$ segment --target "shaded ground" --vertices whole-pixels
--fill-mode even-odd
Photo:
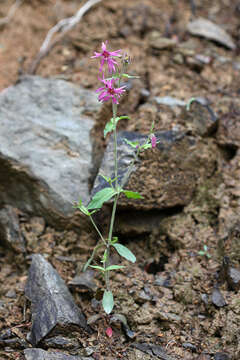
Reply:
[[[41,62],[37,74],[44,76],[54,76],[61,77],[90,89],[97,88],[98,67],[90,57],[99,47],[102,40],[108,39],[112,49],[123,49],[130,53],[132,58],[131,71],[141,77],[133,88],[129,98],[123,101],[120,112],[129,114],[132,120],[122,125],[125,129],[146,132],[155,117],[157,130],[188,127],[179,112],[155,105],[141,107],[141,98],[137,89],[142,88],[149,90],[152,96],[172,96],[186,101],[193,96],[206,96],[226,128],[233,129],[230,137],[239,130],[240,98],[239,74],[240,68],[239,46],[240,42],[240,27],[239,23],[240,9],[239,1],[206,1],[132,0],[124,1],[107,0],[93,8],[84,17],[79,25]],[[215,307],[210,300],[214,283],[224,255],[228,255],[233,265],[239,267],[240,257],[239,232],[239,153],[237,140],[231,139],[227,147],[224,138],[221,143],[223,156],[219,160],[217,173],[222,175],[222,181],[203,189],[199,189],[193,201],[179,213],[174,214],[159,228],[159,232],[139,236],[133,233],[131,238],[123,239],[137,256],[137,264],[113,276],[113,289],[117,295],[116,312],[126,315],[130,327],[136,334],[135,342],[148,342],[164,346],[169,354],[178,359],[213,359],[214,353],[223,352],[229,353],[229,359],[240,359],[240,310],[239,293],[222,286],[221,291],[227,303],[225,307]],[[17,81],[19,72],[27,71],[49,29],[60,19],[73,15],[81,5],[81,1],[54,1],[43,2],[37,1],[25,1],[9,24],[0,30],[0,90]],[[70,231],[61,232],[41,224],[42,220],[28,217],[20,212],[21,228],[26,240],[28,255],[34,252],[44,253],[67,283],[77,274],[88,257],[90,249],[96,241],[87,233],[80,236]],[[30,326],[30,312],[23,296],[29,259],[0,248],[0,275],[2,283],[0,294],[0,321],[1,331],[11,328],[14,335],[19,338],[25,338]],[[78,338],[84,347],[95,346],[96,359],[137,359],[138,354],[131,347],[131,341],[127,341],[120,327],[113,326],[113,337],[109,340],[104,333],[109,323],[107,318],[101,318],[92,325],[96,331],[91,338]],[[237,46],[236,51],[230,51],[210,41],[192,37],[186,31],[186,24],[193,16],[193,2],[196,6],[196,14],[207,18],[220,25],[231,34]],[[93,301],[93,294],[76,288],[72,291],[77,303],[81,305],[88,318],[99,312]],[[161,36],[177,39],[178,46],[171,49],[158,50],[154,46],[153,36]],[[21,347],[14,348],[10,344],[7,349],[0,349],[1,359],[22,359]],[[99,116],[94,135],[101,135],[108,111],[107,104]],[[11,1],[1,1],[0,16],[6,16]],[[212,258],[198,254],[205,243]],[[207,61],[200,64],[194,60],[198,54],[204,55]],[[203,294],[209,295],[209,303],[203,301]],[[96,279],[97,285],[101,289],[101,279]],[[103,146],[102,135],[99,146]]]

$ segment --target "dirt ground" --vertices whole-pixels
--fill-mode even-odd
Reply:
[[[89,89],[96,89],[98,85],[98,68],[95,61],[90,58],[94,52],[100,50],[101,42],[108,39],[111,49],[124,49],[131,57],[131,73],[140,75],[139,86],[149,91],[152,96],[172,96],[186,101],[195,96],[208,97],[213,110],[222,118],[231,112],[238,117],[240,89],[239,81],[240,63],[240,2],[236,0],[181,0],[103,0],[89,11],[75,28],[42,60],[36,74],[45,77],[60,77]],[[202,295],[211,296],[217,273],[222,264],[221,237],[230,227],[232,212],[227,210],[222,216],[230,223],[221,227],[219,223],[220,206],[203,201],[205,194],[203,189],[202,198],[197,198],[180,214],[175,214],[171,221],[171,233],[176,242],[166,246],[166,237],[160,234],[146,234],[123,240],[136,255],[137,263],[114,275],[112,280],[117,299],[116,312],[126,316],[129,326],[136,335],[133,340],[127,339],[119,325],[112,325],[113,337],[107,338],[105,331],[109,324],[107,317],[100,317],[92,326],[96,331],[91,338],[78,338],[84,348],[93,346],[96,350],[93,354],[96,359],[137,359],[135,350],[131,346],[132,342],[145,342],[164,346],[168,355],[176,359],[240,359],[240,308],[239,293],[222,286],[221,291],[228,306],[218,307],[203,301]],[[27,244],[27,256],[17,255],[0,247],[0,332],[10,329],[16,338],[25,339],[31,326],[30,309],[24,298],[24,288],[30,261],[28,256],[32,253],[44,253],[68,284],[80,270],[94,244],[95,239],[90,239],[87,232],[80,236],[72,231],[61,231],[51,228],[41,220],[19,213],[21,228]],[[0,28],[0,91],[16,82],[20,74],[28,72],[49,29],[61,19],[74,15],[83,2],[79,0],[25,0],[17,10],[10,22]],[[204,17],[222,26],[232,36],[237,48],[233,51],[206,39],[191,36],[186,30],[187,23],[196,16]],[[156,111],[151,107],[143,110],[133,87],[133,93],[120,109],[133,119],[124,123],[124,129],[146,132],[149,128]],[[76,301],[82,308],[87,317],[99,314],[99,308],[94,305],[93,294],[86,290],[72,289]],[[229,255],[233,265],[238,268],[240,263],[239,232],[234,233],[227,243],[224,255]],[[182,119],[175,114],[163,111],[156,124],[156,130],[168,130],[178,125],[182,127]],[[24,359],[21,346],[3,348],[0,341],[0,359]],[[177,46],[159,50],[154,47],[154,38],[157,34],[176,41]],[[234,166],[238,168],[238,161],[229,167],[226,159],[219,166],[219,171],[223,171],[223,178],[227,179]],[[0,0],[0,19],[6,16],[13,1]],[[206,244],[211,258],[197,254]],[[229,203],[229,207],[235,208],[239,193]],[[95,130],[98,135],[103,125],[100,118]],[[215,353],[226,353],[229,357],[217,358]],[[196,55],[203,55],[204,61],[200,63],[196,59]],[[102,287],[101,278],[95,278],[98,288]],[[220,189],[212,198],[223,197]],[[162,253],[155,251],[162,247]],[[229,196],[226,189],[224,196]]]

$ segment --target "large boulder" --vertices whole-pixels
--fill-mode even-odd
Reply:
[[[91,172],[92,144],[90,134],[94,124],[91,116],[97,112],[100,106],[94,93],[62,80],[41,78],[36,76],[28,76],[22,78],[17,84],[6,89],[0,93],[0,161],[1,170],[0,175],[0,204],[8,203],[24,211],[42,216],[53,225],[60,220],[66,220],[74,214],[73,203],[80,198],[85,202],[89,202],[89,193],[88,184]]]

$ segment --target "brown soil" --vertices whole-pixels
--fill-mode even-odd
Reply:
[[[207,97],[220,117],[225,117],[231,107],[239,106],[240,37],[239,28],[240,5],[238,0],[195,1],[157,0],[105,0],[92,8],[75,28],[41,62],[36,74],[46,77],[55,76],[63,78],[90,89],[98,87],[98,70],[95,60],[90,59],[94,52],[99,50],[103,40],[108,40],[112,49],[123,49],[131,55],[131,72],[140,75],[140,80],[135,84],[129,98],[123,100],[120,111],[131,116],[131,120],[122,125],[125,129],[146,132],[159,111],[154,106],[140,107],[140,96],[138,91],[141,87],[150,91],[152,96],[170,96],[185,100],[195,96]],[[141,236],[133,235],[131,239],[122,239],[137,256],[137,263],[112,276],[114,294],[116,298],[116,312],[125,315],[132,330],[136,333],[135,342],[147,342],[163,346],[168,354],[177,359],[212,359],[217,352],[227,352],[231,359],[240,359],[240,335],[239,331],[240,311],[239,294],[222,286],[221,291],[228,305],[219,309],[210,303],[206,305],[201,299],[201,294],[211,295],[217,270],[222,266],[221,238],[237,219],[235,208],[239,208],[239,194],[232,193],[229,177],[239,180],[239,163],[226,160],[219,165],[223,172],[223,186],[217,185],[220,193],[209,193],[208,189],[201,189],[192,203],[180,214],[176,214],[164,225],[171,239],[160,233],[149,233]],[[19,74],[27,72],[48,31],[58,20],[74,15],[82,3],[76,0],[42,1],[24,1],[9,23],[0,29],[0,91],[16,82]],[[89,233],[79,235],[69,231],[61,232],[47,226],[39,232],[39,219],[32,219],[20,213],[21,228],[27,243],[27,253],[44,253],[67,283],[79,272],[95,243],[95,239],[89,240]],[[1,332],[10,328],[16,337],[25,339],[31,325],[30,311],[25,301],[24,290],[29,262],[23,255],[17,255],[0,247],[0,276],[2,284],[0,294],[0,324]],[[109,339],[105,333],[109,319],[104,316],[92,325],[96,331],[91,338],[78,338],[84,347],[95,345],[95,359],[137,359],[137,352],[131,348],[131,342],[126,339],[120,327],[113,325],[113,336]],[[193,16],[191,6],[195,2],[197,16],[205,17],[224,27],[233,38],[238,47],[232,51],[205,39],[194,38],[186,32],[186,24]],[[166,37],[176,39],[179,44],[188,44],[190,50],[185,52],[174,49],[156,50],[151,44],[151,37],[154,31]],[[156,130],[170,129],[177,125],[183,127],[181,115],[164,108],[156,123]],[[233,230],[226,245],[226,251],[235,266],[240,266],[239,232]],[[73,293],[77,302],[89,318],[100,311],[91,305],[93,295],[74,289]],[[22,348],[0,348],[0,359],[23,359]],[[95,129],[96,134],[101,134],[108,108],[105,104]],[[13,1],[1,0],[0,17],[5,17]],[[200,66],[193,61],[196,54],[210,56],[210,62]],[[156,285],[156,278],[160,275],[170,281],[170,287]],[[207,244],[211,258],[197,254]],[[223,194],[228,201],[229,207],[223,207]],[[142,292],[150,293],[150,300],[144,299]],[[195,348],[183,347],[183,343],[192,343]],[[101,278],[96,278],[98,288],[102,286]],[[12,290],[16,291],[16,297],[8,297]],[[218,224],[221,217],[223,224]]]

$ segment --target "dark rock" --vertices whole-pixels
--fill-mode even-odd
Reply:
[[[30,336],[30,340],[33,345],[38,344],[42,339],[48,335],[54,335],[53,332],[56,333],[62,332],[64,334],[73,330],[79,331],[83,329],[86,331],[91,332],[90,328],[87,324],[85,317],[80,309],[76,305],[72,296],[64,282],[53,267],[39,254],[32,255],[32,263],[29,272],[25,293],[26,297],[32,302],[32,327]]]
[[[165,277],[160,275],[156,275],[155,278],[154,285],[158,286],[162,286],[168,288],[172,287],[171,286],[171,278],[169,277]]]
[[[231,267],[230,260],[227,256],[224,256],[222,265],[219,271],[218,276],[218,282],[219,284],[223,284],[226,281],[228,285],[229,290],[238,291],[240,288],[240,271],[237,269],[233,267]]]
[[[0,338],[0,348],[2,347],[6,348],[7,346],[8,348],[16,350],[16,349],[21,350],[29,347],[29,345],[25,340],[18,337],[11,337],[13,338],[2,340]]]
[[[157,356],[157,358],[164,360],[174,360],[174,358],[166,354],[166,353],[163,347],[149,343],[133,343],[132,346],[137,349],[148,354],[152,356]]]
[[[197,97],[192,100],[189,107],[189,110],[184,109],[181,115],[182,118],[193,127],[193,131],[202,136],[208,136],[215,132],[217,129],[218,124],[218,120],[217,116],[211,108],[206,98]]]
[[[129,177],[127,170],[131,162],[135,156],[135,150],[124,142],[124,138],[142,143],[146,140],[146,136],[137,133],[129,132],[120,132],[118,136],[118,143],[119,183],[127,189],[139,192],[144,198],[143,200],[137,200],[127,199],[122,195],[119,200],[119,209],[135,210],[131,215],[125,211],[120,214],[117,221],[124,223],[124,229],[117,229],[126,232],[133,225],[137,231],[147,231],[151,228],[159,225],[159,212],[154,213],[155,210],[159,211],[169,208],[185,206],[191,201],[198,182],[204,182],[205,177],[214,173],[216,157],[218,151],[215,145],[212,141],[204,142],[201,139],[197,140],[178,131],[163,131],[155,134],[159,142],[156,148],[147,150],[140,156],[140,160],[136,162]],[[113,179],[114,175],[113,162],[113,140],[110,138],[99,172]],[[92,195],[109,185],[99,174],[95,181]],[[136,210],[146,210],[140,222],[139,219],[140,214]],[[139,227],[136,229],[136,221]]]
[[[222,352],[219,352],[214,355],[214,360],[230,360],[230,356],[226,353]]]
[[[94,276],[95,272],[92,270],[88,270],[76,276],[69,282],[69,285],[72,287],[76,287],[93,291],[93,292],[96,291],[97,287],[97,286],[94,280]]]
[[[227,304],[219,289],[218,288],[214,288],[212,292],[212,303],[217,307],[223,307],[227,305]]]
[[[231,267],[230,267],[228,272],[227,275],[227,280],[228,286],[230,290],[238,291],[240,288],[240,271],[238,269]]]
[[[203,37],[217,42],[221,44],[232,50],[234,50],[236,47],[230,35],[224,30],[219,26],[208,20],[203,18],[198,18],[189,23],[188,22],[187,29],[190,33],[190,34]]]
[[[224,114],[221,118],[219,123],[219,127],[217,133],[217,139],[218,143],[222,146],[233,147],[240,147],[240,124],[239,120],[240,114],[240,108],[235,107],[231,107],[229,112]]]
[[[77,349],[81,346],[80,345],[77,339],[64,337],[65,336],[56,336],[51,338],[43,340],[43,344],[48,348],[56,348],[66,350],[70,350]]]
[[[197,351],[197,347],[194,345],[190,343],[183,343],[182,346],[186,349],[188,349],[192,351],[192,352],[196,352]]]
[[[32,349],[28,349],[24,350],[25,359],[28,360],[95,360],[91,357],[73,356],[66,354],[58,352],[48,352],[41,349],[35,348],[30,348]]]
[[[124,315],[120,314],[113,314],[110,319],[110,323],[120,322],[122,325],[123,330],[125,334],[129,339],[132,339],[137,335],[129,328],[126,317]]]
[[[12,207],[7,205],[1,209],[0,212],[0,243],[5,246],[14,250],[16,253],[20,253],[25,252],[25,245],[24,240],[20,231],[18,216],[15,209]]]
[[[51,225],[56,225],[56,220],[60,223],[74,214],[73,202],[78,201],[79,197],[86,203],[89,199],[88,185],[91,169],[92,147],[90,133],[94,123],[88,115],[96,113],[100,106],[94,93],[62,80],[50,79],[45,79],[35,76],[27,76],[14,86],[10,87],[0,95],[1,120],[0,145],[0,203],[6,203],[15,206],[24,211],[44,217]]]

